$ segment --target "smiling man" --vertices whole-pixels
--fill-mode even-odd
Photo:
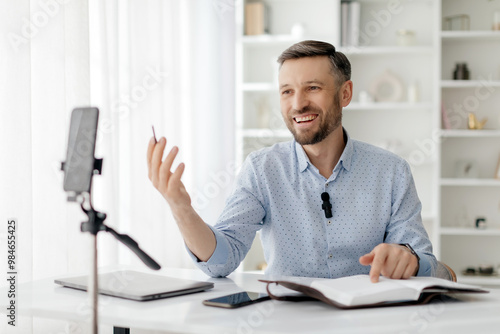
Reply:
[[[347,58],[330,44],[317,41],[302,41],[285,50],[278,59],[280,65],[279,88],[282,117],[295,140],[253,152],[247,157],[234,190],[215,226],[208,226],[192,208],[190,198],[180,180],[184,169],[182,163],[173,174],[170,170],[178,150],[175,146],[162,163],[161,160],[166,142],[164,137],[156,144],[152,138],[148,150],[149,177],[168,202],[188,248],[198,267],[211,276],[226,276],[238,267],[250,248],[256,233],[260,229],[269,274],[333,278],[361,274],[370,274],[372,281],[377,282],[380,274],[392,278],[408,278],[413,275],[432,276],[437,265],[429,239],[421,221],[421,207],[408,163],[394,154],[351,138],[342,126],[342,109],[350,103],[353,91],[350,63]],[[331,206],[331,214],[327,213],[325,207]]]

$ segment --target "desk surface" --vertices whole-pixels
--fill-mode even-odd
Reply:
[[[178,269],[164,269],[159,273],[167,276],[199,280],[208,280],[215,283],[215,288],[205,292],[153,301],[139,302],[104,296],[100,296],[100,323],[121,327],[145,329],[179,333],[331,333],[332,331],[344,333],[493,333],[500,333],[500,289],[492,290],[489,294],[467,296],[467,301],[414,306],[379,308],[359,310],[340,310],[319,302],[301,302],[297,303],[276,301],[268,301],[237,309],[226,309],[204,306],[200,301],[207,299],[243,290],[265,292],[265,284],[257,281],[264,275],[247,273],[235,273],[226,278],[212,279],[198,270]],[[82,322],[88,321],[90,317],[89,301],[85,292],[61,287],[53,283],[53,278],[18,285],[17,305],[19,314]],[[2,297],[0,301],[0,313],[5,313],[6,300]],[[4,287],[0,291],[1,296],[7,295]]]

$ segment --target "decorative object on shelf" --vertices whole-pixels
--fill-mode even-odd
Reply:
[[[494,177],[495,179],[500,180],[500,155],[498,161],[497,166],[495,171],[495,175]]]
[[[480,264],[478,268],[472,267],[468,267],[464,270],[462,272],[463,275],[470,276],[498,276],[498,272],[494,271],[494,266],[489,264]]]
[[[262,271],[266,270],[267,266],[268,266],[266,262],[264,261],[259,263],[258,262],[257,269],[257,270]]]
[[[266,6],[263,2],[256,2],[252,3],[245,4],[245,35],[261,35],[269,32],[268,27],[268,12]]]
[[[475,227],[478,229],[486,229],[487,225],[486,224],[486,218],[482,217],[477,217],[475,221]]]
[[[298,38],[298,39],[303,37],[305,33],[305,29],[304,24],[299,22],[292,25],[291,30],[291,34],[294,38]]]
[[[411,30],[405,29],[400,29],[396,32],[397,36],[397,45],[400,46],[410,46],[415,45],[415,32]]]
[[[478,178],[479,176],[477,165],[476,161],[470,160],[460,160],[456,162],[455,177],[458,178]]]
[[[420,98],[419,89],[419,85],[417,81],[414,81],[408,86],[407,93],[408,102],[413,103],[419,102]]]
[[[341,46],[359,46],[360,28],[360,18],[361,6],[358,1],[341,1]]]
[[[456,80],[469,80],[470,78],[470,72],[468,68],[467,67],[467,63],[456,63],[456,65],[455,69],[453,73],[453,79]]]
[[[373,102],[373,99],[370,94],[366,91],[363,90],[359,92],[359,103],[361,104],[365,104]]]
[[[478,269],[479,269],[479,274],[488,275],[493,275],[494,273],[494,266],[489,264],[484,264],[480,265]]]
[[[493,21],[492,30],[496,31],[500,31],[500,10],[496,10],[498,11],[494,11],[493,16]]]
[[[448,115],[448,114],[445,108],[444,103],[442,103],[441,108],[442,124],[442,128],[448,130],[452,128],[451,125]]]
[[[464,14],[458,14],[460,15],[455,15],[444,17],[444,23],[443,30],[470,30],[470,18],[468,15]]]
[[[399,102],[402,100],[403,92],[403,84],[401,80],[389,70],[385,70],[380,76],[373,81],[370,87],[369,92],[376,102]]]
[[[471,130],[479,130],[483,129],[484,125],[485,125],[488,119],[486,118],[482,119],[484,120],[479,121],[476,116],[473,112],[470,112],[468,115],[468,129]]]

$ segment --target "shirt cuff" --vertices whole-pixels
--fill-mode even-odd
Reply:
[[[228,258],[229,252],[229,246],[228,242],[222,232],[219,231],[213,227],[209,225],[207,225],[213,232],[216,239],[216,247],[213,253],[209,259],[205,262],[200,260],[192,253],[190,249],[186,246],[188,253],[192,260],[197,264],[211,265],[215,265],[226,264]]]
[[[418,255],[420,259],[419,264],[419,269],[417,273],[417,276],[432,276],[432,267],[427,255],[420,253],[417,252],[417,256]]]

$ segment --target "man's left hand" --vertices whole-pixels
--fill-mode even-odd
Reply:
[[[380,274],[388,278],[399,279],[407,279],[417,274],[419,264],[416,256],[414,255],[404,246],[396,244],[391,244],[383,243],[376,246],[371,252],[360,257],[359,261],[363,266],[371,265],[370,276],[371,281],[375,283],[379,281]]]

